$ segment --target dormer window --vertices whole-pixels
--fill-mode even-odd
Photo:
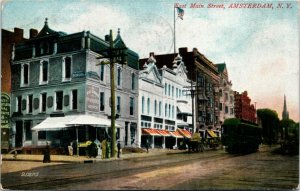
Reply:
[[[63,81],[70,81],[71,79],[71,71],[72,61],[71,57],[64,57],[63,60],[62,68],[62,72],[63,76],[62,77]]]
[[[40,44],[40,53],[41,55],[46,54],[50,53],[49,52],[49,43],[43,42]]]

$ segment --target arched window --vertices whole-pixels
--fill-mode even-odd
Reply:
[[[142,113],[144,113],[145,101],[144,96],[142,96]]]
[[[147,101],[147,113],[150,114],[150,98],[148,98]]]

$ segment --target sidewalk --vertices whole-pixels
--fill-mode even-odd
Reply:
[[[149,149],[149,153],[131,153],[121,154],[121,158],[111,158],[107,159],[95,158],[90,158],[86,156],[78,156],[58,155],[51,155],[51,162],[64,163],[87,163],[104,162],[116,160],[120,160],[132,158],[145,157],[153,156],[158,155],[164,155],[170,153],[176,153],[187,152],[184,150],[180,150],[160,149]],[[15,158],[13,154],[2,154],[2,160],[5,161],[23,161],[42,162],[43,160],[43,155],[22,154],[18,154]]]

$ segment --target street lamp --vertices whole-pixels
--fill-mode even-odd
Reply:
[[[123,52],[128,48],[124,45],[120,47],[114,48],[113,37],[112,30],[110,30],[109,39],[109,48],[98,52],[99,54],[106,53],[106,56],[100,56],[96,58],[99,59],[103,59],[100,63],[95,65],[104,65],[109,64],[110,66],[110,73],[111,93],[111,140],[111,156],[113,159],[116,155],[115,149],[116,143],[116,129],[115,122],[116,118],[115,103],[115,84],[114,65],[115,63],[126,64],[125,58],[126,56]]]

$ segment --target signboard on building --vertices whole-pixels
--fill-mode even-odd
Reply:
[[[100,100],[99,98],[100,96],[99,87],[95,87],[90,85],[87,85],[86,94],[86,110],[88,111],[97,112],[101,111],[99,109]]]
[[[1,93],[1,148],[3,149],[7,149],[9,145],[9,133],[10,115],[10,97],[9,95],[5,93]]]

